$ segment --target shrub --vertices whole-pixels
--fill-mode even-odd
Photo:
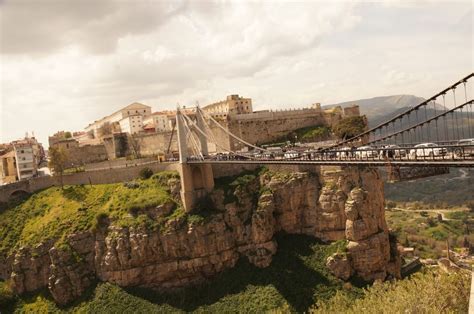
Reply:
[[[353,117],[348,117],[343,119],[334,126],[333,130],[336,135],[337,136],[342,139],[347,139],[355,136],[361,133],[365,130],[366,126],[366,122],[364,117],[360,116]]]
[[[130,181],[132,182],[127,182],[123,183],[123,186],[130,189],[135,189],[140,187],[140,184],[138,182]]]
[[[152,177],[152,179],[157,181],[158,184],[163,185],[167,185],[169,180],[172,179],[179,179],[179,173],[176,171],[164,171],[156,173]]]
[[[15,300],[15,296],[9,285],[5,282],[0,282],[0,309],[12,305]]]
[[[386,205],[387,209],[390,209],[388,210],[396,208],[397,204],[396,203],[392,201],[388,201]]]
[[[139,176],[140,178],[145,180],[150,178],[153,174],[153,172],[150,168],[146,167],[146,168],[141,169],[139,173]]]
[[[103,212],[96,214],[94,225],[94,229],[98,229],[106,226],[108,222],[108,218],[109,218],[107,213]]]
[[[446,313],[467,313],[469,297],[469,286],[470,276],[466,273],[453,273],[449,274],[445,273],[429,271],[425,273],[417,273],[408,279],[392,282],[387,282],[379,284],[375,284],[371,287],[365,290],[362,298],[356,299],[343,291],[338,291],[334,297],[327,302],[318,302],[317,307],[313,308],[312,313]]]

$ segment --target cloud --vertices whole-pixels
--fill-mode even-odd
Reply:
[[[142,1],[138,4],[133,2],[104,0],[98,1],[59,1],[55,0],[37,1],[17,0],[19,1],[7,1],[0,5],[0,11],[1,39],[0,52],[4,54],[45,54],[53,52],[70,45],[77,46],[89,53],[109,53],[114,51],[118,40],[124,36],[149,32],[159,27],[174,15],[184,8],[184,4],[179,2],[157,1]]]
[[[198,101],[202,104],[219,100],[227,95],[236,93],[253,98],[256,108],[302,106],[317,102],[334,102],[382,95],[408,93],[424,96],[436,86],[459,76],[460,69],[472,68],[465,37],[473,34],[442,27],[450,21],[441,19],[447,13],[451,21],[458,21],[472,8],[460,5],[448,6],[426,5],[423,16],[430,17],[419,24],[419,7],[397,9],[397,5],[362,4],[343,1],[288,2],[250,1],[98,1],[73,1],[46,0],[39,2],[17,0],[0,4],[0,84],[2,96],[0,100],[0,142],[22,136],[27,129],[35,129],[45,142],[46,136],[62,129],[79,130],[92,121],[134,101],[140,101],[152,105],[155,110],[174,107],[178,103],[188,106]]]

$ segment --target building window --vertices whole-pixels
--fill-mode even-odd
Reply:
[[[22,150],[19,152],[23,154],[24,152],[24,150]]]

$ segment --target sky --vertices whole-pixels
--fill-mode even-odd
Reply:
[[[473,1],[307,1],[172,1],[124,0],[118,1],[0,0],[0,143],[24,137],[26,132],[34,131],[35,136],[47,146],[47,137],[60,130],[81,131],[86,125],[133,102],[140,102],[151,106],[156,111],[184,106],[203,105],[224,99],[226,95],[237,94],[252,98],[255,110],[304,107],[317,102],[327,104],[386,95],[409,94],[427,98],[473,71]]]

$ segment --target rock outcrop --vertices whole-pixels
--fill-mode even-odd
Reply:
[[[348,279],[353,273],[367,280],[383,279],[389,274],[397,276],[397,256],[392,252],[384,216],[383,184],[376,170],[368,169],[362,170],[350,168],[341,170],[333,167],[320,172],[264,173],[231,190],[217,189],[209,196],[215,208],[214,213],[203,222],[193,223],[182,217],[170,218],[162,230],[150,230],[145,227],[120,227],[112,222],[102,229],[69,235],[62,245],[47,242],[33,248],[23,248],[10,258],[12,262],[1,272],[11,279],[16,292],[20,293],[48,287],[57,303],[65,304],[79,297],[94,280],[108,281],[123,286],[137,286],[163,290],[175,289],[201,282],[228,268],[233,267],[241,256],[258,267],[267,267],[278,249],[274,235],[280,231],[293,234],[306,234],[328,241],[348,239],[347,252],[342,255],[333,255],[327,264],[337,277]],[[173,210],[165,205],[147,212],[152,218],[168,214]],[[178,191],[175,185],[172,190]]]

